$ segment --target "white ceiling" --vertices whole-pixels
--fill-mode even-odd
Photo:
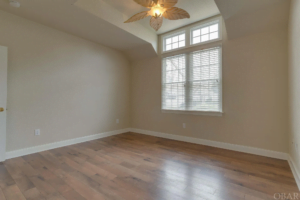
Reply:
[[[92,14],[86,10],[82,9],[76,5],[77,0],[18,0],[21,4],[21,8],[16,8],[9,6],[8,0],[0,0],[0,9],[28,19],[63,31],[122,51],[136,49],[136,47],[149,44],[149,40],[145,40],[141,35],[145,35],[141,30],[148,32],[153,35],[166,32],[179,27],[185,25],[210,17],[219,13],[218,9],[213,0],[179,0],[177,6],[186,10],[190,13],[191,18],[182,20],[174,21],[165,20],[163,26],[157,33],[151,29],[149,23],[150,19],[148,18],[132,24],[125,24],[132,29],[136,29],[140,36],[135,35],[132,31],[127,31],[123,24],[123,29],[115,23],[110,22],[109,20]],[[94,0],[94,2],[99,1],[103,1],[111,7],[118,11],[117,16],[119,21],[123,23],[126,19],[140,11],[147,9],[137,4],[132,0]]]
[[[175,6],[186,10],[190,14],[191,18],[190,19],[174,20],[176,21],[164,19],[163,25],[156,34],[161,34],[192,23],[220,14],[220,13],[216,5],[214,0],[179,0]],[[139,12],[149,10],[149,9],[143,7],[136,3],[132,0],[102,0],[104,1],[129,17]],[[149,27],[150,17],[142,20],[142,24]]]
[[[187,19],[172,21],[165,19],[162,28],[156,33],[149,25],[149,17],[140,21],[128,24],[122,23],[133,15],[147,9],[137,4],[132,0],[18,0],[21,4],[21,8],[16,8],[9,6],[8,0],[0,0],[0,9],[28,19],[57,29],[124,52],[130,58],[134,60],[156,55],[157,35],[210,17],[221,13],[225,21],[227,32],[230,39],[244,35],[272,29],[287,26],[288,13],[289,7],[289,0],[179,0],[177,7],[184,9],[190,13],[191,18]]]
[[[83,10],[73,5],[77,0],[18,0],[21,4],[21,8],[16,8],[9,6],[8,0],[0,0],[0,9],[42,24],[92,41],[98,43],[120,50],[124,50],[147,44],[147,42],[124,30],[106,21]]]

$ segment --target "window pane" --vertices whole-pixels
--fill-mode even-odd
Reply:
[[[166,40],[166,44],[171,44],[172,40],[171,38],[170,38]]]
[[[218,37],[218,32],[213,32],[215,33],[211,33],[210,36],[210,40],[217,39]]]
[[[218,50],[213,50],[211,51],[210,52],[210,64],[215,64],[219,63],[219,59]]]
[[[172,70],[172,66],[170,62],[166,62],[165,67],[166,72],[171,71]]]
[[[204,80],[209,79],[210,75],[209,77],[209,73],[210,71],[209,66],[203,66],[205,67],[201,67],[201,73],[199,77],[199,80]]]
[[[185,40],[185,34],[181,34],[179,37],[179,41],[181,41]]]
[[[209,55],[210,57],[210,52],[208,51],[204,51],[206,52],[202,52],[200,55],[200,59],[202,60],[199,60],[200,66],[204,66],[209,65],[210,60],[209,57],[210,59]]]
[[[172,42],[175,43],[173,42],[178,42],[178,36],[176,36],[172,38]]]
[[[209,28],[207,27],[203,28],[201,30],[201,35],[208,34],[209,32]]]
[[[164,73],[163,82],[163,90],[162,107],[163,109],[176,110],[184,110],[185,108],[185,93],[186,71],[186,56],[184,55],[177,55],[179,56],[167,57],[169,58],[164,58],[163,63],[163,75]]]
[[[178,43],[173,43],[172,45],[172,49],[174,49],[178,48]]]
[[[219,111],[219,91],[220,87],[217,81],[198,81],[197,82],[193,82],[190,89],[192,95],[191,98],[191,102],[192,102],[189,107],[190,110],[212,111]]]
[[[218,30],[218,24],[214,24],[216,25],[211,25],[210,28],[210,32],[217,32]]]
[[[204,42],[209,40],[208,34],[206,35],[202,35],[201,38],[201,42]]]
[[[176,35],[175,36],[171,36],[167,38],[163,39],[165,40],[165,44],[164,51],[167,51],[179,48],[180,47],[184,47],[185,45],[185,34],[181,34],[183,33]]]
[[[193,44],[200,43],[200,35],[199,37],[193,38]]]
[[[176,83],[174,84],[166,84],[163,88],[163,94],[164,92],[163,101],[163,109],[174,110],[184,110],[185,108],[185,91],[184,84],[182,83]]]
[[[166,72],[166,83],[178,82],[178,71],[172,70],[174,71],[170,71]]]
[[[166,48],[166,50],[171,50],[172,48],[172,46],[171,45],[167,45]]]
[[[213,65],[215,66],[211,66],[209,77],[209,79],[218,79],[219,77],[219,72],[218,65]]]
[[[192,31],[192,40],[191,38],[192,44],[195,44],[212,40],[219,38],[219,22],[214,22],[216,23],[212,24],[203,25],[203,27],[193,30]]]
[[[200,29],[193,31],[193,37],[194,37],[200,36]]]
[[[195,111],[221,111],[221,102],[220,91],[221,87],[220,78],[220,47],[219,47],[198,51],[191,53],[190,58],[190,72],[189,81],[190,83],[188,88],[189,92],[189,95],[187,103],[187,109]]]
[[[185,42],[184,41],[180,41],[182,42],[179,42],[179,47],[184,47],[185,46]]]

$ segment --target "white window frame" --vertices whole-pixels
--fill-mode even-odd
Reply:
[[[223,97],[222,64],[222,17],[215,17],[215,18],[197,23],[188,26],[159,36],[161,53],[160,53],[162,58],[168,57],[181,54],[195,52],[193,51],[203,50],[215,47],[220,47],[220,67],[219,71],[220,77],[219,76],[220,86],[219,94],[220,96],[220,111],[199,111],[177,110],[173,110],[163,109],[163,92],[162,88],[163,78],[164,78],[162,73],[163,61],[162,59],[161,65],[162,63],[161,72],[161,113],[180,114],[198,115],[213,116],[223,116]],[[217,20],[219,24],[219,38],[203,42],[202,43],[192,44],[192,31],[199,28],[204,27],[212,23],[216,22]],[[179,33],[182,33],[185,32],[186,39],[185,41],[186,45],[183,47],[167,51],[164,51],[164,45],[165,38],[170,37]]]
[[[161,55],[166,54],[173,52],[175,52],[179,50],[191,48],[196,46],[200,46],[214,42],[222,41],[222,18],[220,17],[214,17],[214,18],[189,25],[185,27],[177,29],[173,31],[160,35],[159,37],[160,49],[159,47],[160,53]],[[213,22],[218,22],[219,24],[219,38],[212,40],[206,41],[201,43],[201,42],[196,44],[192,44],[192,31],[199,28],[204,27],[210,24],[215,23]],[[185,46],[180,48],[170,50],[166,51],[165,48],[165,39],[176,35],[182,33],[180,34],[185,33]]]
[[[162,42],[163,52],[169,52],[178,50],[183,49],[185,48],[187,44],[187,40],[186,33],[185,31],[180,31],[176,32],[172,34],[170,34],[166,36],[164,36],[162,40],[163,40]],[[175,49],[167,50],[166,49],[166,40],[173,37],[179,35],[183,35],[181,34],[185,34],[185,43],[184,47],[179,47]]]
[[[213,20],[215,21],[206,22],[208,23],[201,24],[190,29],[190,46],[202,45],[205,44],[210,43],[216,41],[222,40],[222,39],[220,20]],[[206,42],[201,42],[193,44],[192,42],[193,38],[193,31],[199,29],[206,27],[210,27],[209,26],[214,24],[217,23],[218,25],[218,38],[212,40],[204,41]],[[201,35],[200,36],[201,38]]]

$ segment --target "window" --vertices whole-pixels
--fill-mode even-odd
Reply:
[[[206,42],[212,40],[218,39],[219,37],[219,23],[220,22],[217,21],[192,29],[192,44],[194,44]]]
[[[222,116],[222,34],[221,17],[216,17],[205,22],[190,25],[170,33],[160,36],[162,53],[162,111],[166,112],[190,114]]]
[[[222,112],[221,95],[221,47],[208,48],[210,49],[201,50],[169,57],[163,58],[163,70],[162,93],[162,110],[197,111],[216,112]]]
[[[175,34],[174,34],[170,36],[164,38],[164,49],[162,50],[167,51],[180,48],[185,46],[185,33],[177,33]]]

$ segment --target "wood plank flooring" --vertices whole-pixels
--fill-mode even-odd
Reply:
[[[293,175],[287,162],[280,160],[204,146],[131,133],[119,135],[34,154],[8,160],[0,164],[0,200],[102,200],[106,199],[113,200],[200,200],[204,199],[211,200],[244,200],[274,199],[274,193],[299,193]]]

